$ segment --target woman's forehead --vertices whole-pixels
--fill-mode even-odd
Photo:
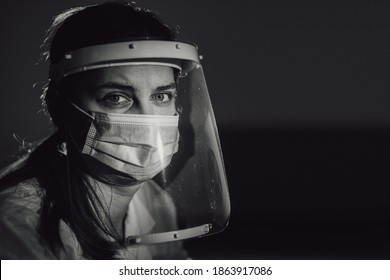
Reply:
[[[173,68],[167,66],[155,65],[129,65],[125,66],[120,66],[103,68],[94,70],[89,72],[87,76],[87,80],[94,83],[99,82],[109,82],[132,83],[145,83],[143,82],[152,83],[162,83],[166,82],[170,83],[174,81],[174,72]]]

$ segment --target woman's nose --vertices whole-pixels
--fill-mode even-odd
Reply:
[[[139,114],[150,115],[154,115],[156,114],[154,108],[153,104],[151,104],[149,100],[144,100],[140,102],[139,107]]]

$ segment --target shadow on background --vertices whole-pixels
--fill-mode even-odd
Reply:
[[[193,259],[388,259],[390,255],[390,187],[390,128],[301,128],[291,129],[285,128],[263,129],[249,128],[232,130],[221,128],[220,133],[229,183],[232,206],[232,214],[229,226],[223,233],[213,236],[187,242],[187,247]]]

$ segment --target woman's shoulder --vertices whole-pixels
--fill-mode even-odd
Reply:
[[[0,228],[3,229],[12,225],[18,224],[22,224],[26,222],[30,222],[30,224],[34,224],[34,228],[39,216],[43,197],[43,191],[37,179],[33,178],[31,179],[25,180],[13,186],[8,187],[0,192]]]
[[[38,231],[40,220],[43,198],[44,200],[44,191],[36,177],[23,181],[0,192],[0,258],[5,259],[82,259],[82,253],[81,248],[73,232],[66,223],[60,220],[59,225],[59,232],[63,245],[62,249],[58,251],[56,255],[53,252],[47,245],[42,243]]]
[[[0,257],[4,259],[42,259],[53,258],[51,252],[41,245],[37,229],[39,222],[40,212],[43,193],[41,187],[36,179],[28,179],[6,189],[0,192],[0,236],[1,240],[0,247]]]
[[[43,189],[36,178],[31,178],[22,181],[14,185],[0,191],[0,205],[2,215],[4,210],[12,205],[12,208],[17,207],[27,208],[35,212],[39,211],[44,193]]]

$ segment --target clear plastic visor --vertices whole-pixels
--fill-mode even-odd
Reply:
[[[173,209],[167,205],[163,214],[167,220],[174,220],[173,227],[169,231],[148,233],[127,237],[128,245],[137,244],[149,244],[179,240],[210,235],[220,232],[227,226],[230,214],[230,204],[227,181],[219,138],[215,120],[204,77],[202,67],[197,66],[184,77],[180,79],[178,87],[178,105],[183,108],[179,118],[179,130],[180,136],[178,152],[173,157],[170,165],[152,180],[164,192],[168,194],[173,205]]]

